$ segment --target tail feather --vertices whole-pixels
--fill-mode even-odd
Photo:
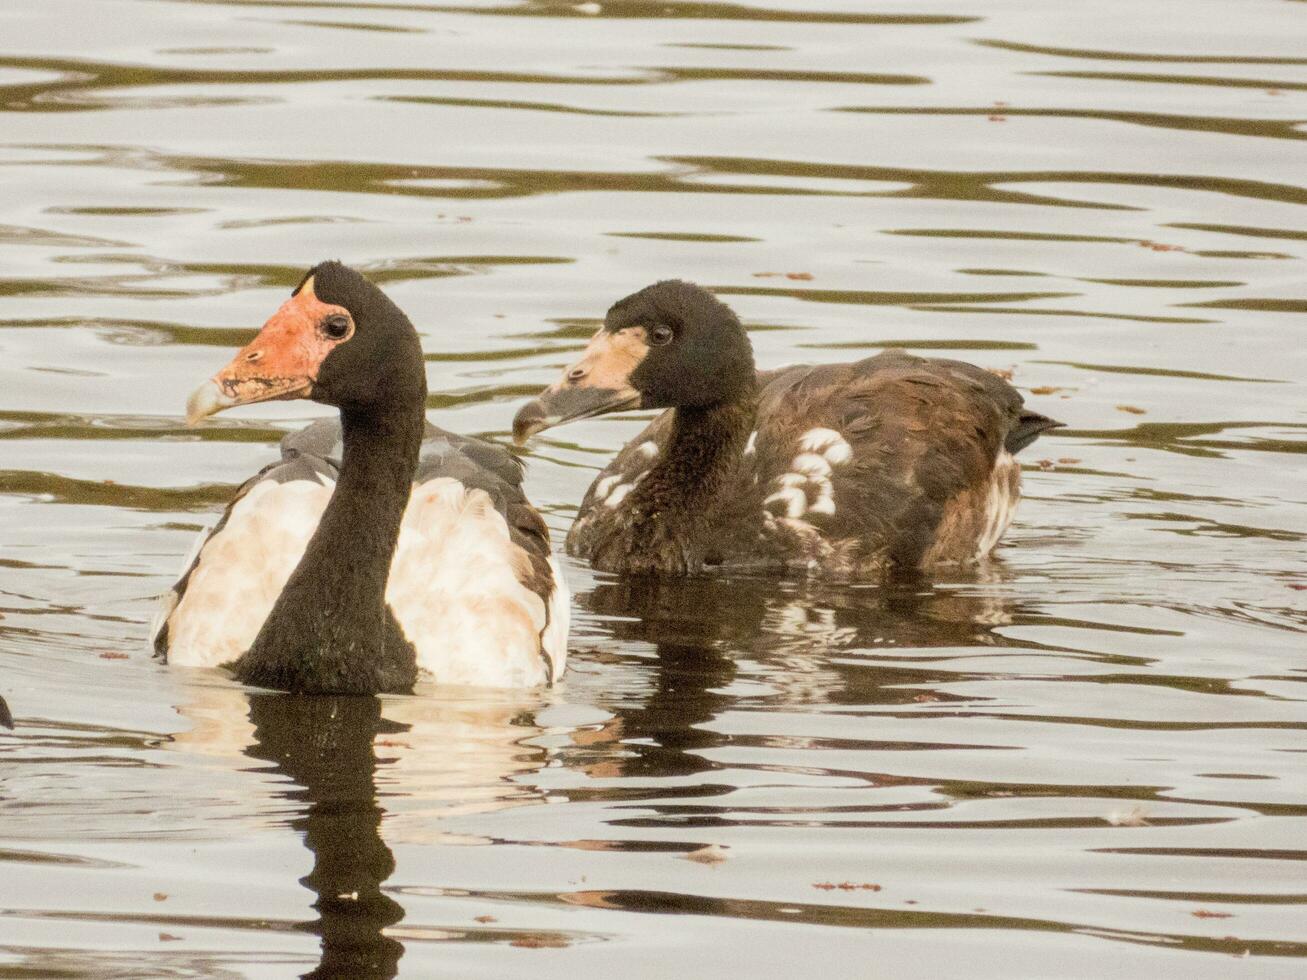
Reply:
[[[1065,424],[1029,410],[1023,410],[1014,426],[1005,439],[1005,447],[1009,453],[1015,454],[1029,445],[1042,433],[1048,430],[1064,426]]]

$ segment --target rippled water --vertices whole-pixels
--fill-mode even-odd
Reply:
[[[1302,341],[1307,285],[1307,6],[1290,0],[1021,2],[485,2],[42,0],[0,8],[0,687],[18,726],[0,734],[0,976],[417,976],[739,975],[1300,976],[1307,967],[1307,478],[1307,362]],[[434,422],[503,439],[517,401],[553,377],[613,300],[659,277],[693,277],[727,297],[750,325],[761,363],[854,358],[891,344],[1009,369],[1034,406],[1069,423],[1025,455],[1027,497],[1000,561],[986,571],[915,588],[833,590],[744,580],[633,588],[570,564],[578,623],[566,682],[546,694],[333,700],[250,693],[217,674],[162,668],[144,652],[145,623],[197,531],[313,406],[264,405],[190,432],[179,420],[186,393],[244,342],[310,264],[330,256],[362,266],[414,316],[428,352]],[[529,485],[560,539],[593,472],[640,422],[610,418],[552,431],[532,449]]]

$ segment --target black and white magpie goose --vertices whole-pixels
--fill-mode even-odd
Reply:
[[[1005,381],[975,365],[888,350],[858,362],[757,371],[746,333],[732,309],[692,283],[664,280],[616,302],[580,359],[515,417],[514,434],[519,443],[542,429],[576,419],[636,408],[668,408],[618,454],[589,488],[566,540],[567,552],[609,571],[686,574],[719,564],[800,569],[831,578],[862,579],[979,560],[992,550],[1012,518],[1020,491],[1020,469],[1012,456],[1057,422],[1024,408],[1021,395]]]
[[[409,692],[420,675],[447,684],[522,688],[552,682],[565,668],[569,596],[550,551],[547,527],[523,494],[521,466],[504,447],[439,430],[425,421],[425,366],[416,330],[396,305],[358,272],[331,261],[314,267],[249,345],[191,396],[187,411],[192,423],[223,409],[266,400],[307,398],[340,408],[339,420],[322,420],[282,440],[282,457],[242,485],[215,528],[204,537],[156,620],[155,651],[174,665],[229,666],[241,681],[265,687],[312,693]]]

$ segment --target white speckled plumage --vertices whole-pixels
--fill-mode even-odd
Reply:
[[[614,488],[607,496],[604,500],[605,507],[616,508],[625,498],[633,488],[634,483],[622,483]]]
[[[613,360],[609,388],[636,387],[644,404],[670,406],[612,460],[591,487],[566,541],[568,552],[606,570],[685,574],[728,565],[808,567],[837,579],[878,579],[904,569],[968,563],[994,546],[1008,524],[1019,492],[1019,479],[999,450],[1017,453],[1057,422],[1028,409],[1012,386],[977,366],[890,350],[847,364],[807,365],[746,374],[748,340],[737,317],[704,289],[679,281],[664,281],[615,303],[599,336],[665,322],[671,327],[658,335],[669,349],[641,351],[640,371]],[[649,441],[659,445],[658,495],[628,493]],[[521,418],[540,416],[569,383],[567,376],[545,392]],[[700,387],[690,398],[686,384],[691,377]]]
[[[843,437],[836,431],[825,427],[817,427],[807,431],[799,440],[798,446],[801,451],[810,452],[823,452],[827,447],[844,441]]]
[[[835,513],[835,505],[833,496],[829,494],[823,494],[818,496],[816,500],[809,504],[807,508],[807,512],[831,515]]]
[[[594,487],[594,498],[597,502],[601,502],[605,501],[615,485],[621,482],[622,478],[621,474],[614,474],[602,478],[597,481]]]
[[[763,507],[774,516],[797,520],[809,515],[833,515],[836,510],[832,477],[835,468],[848,462],[852,457],[851,447],[840,433],[830,428],[816,427],[805,432],[796,443],[798,451],[789,465],[789,471],[774,477],[771,482],[771,493],[764,499]]]
[[[791,466],[794,472],[817,478],[829,476],[832,467],[823,456],[807,452],[798,454],[793,460]]]
[[[786,486],[764,498],[764,507],[770,510],[778,516],[783,516],[794,519],[802,517],[807,508],[807,495],[801,487],[795,486]],[[772,504],[779,505],[779,508],[772,509]]]

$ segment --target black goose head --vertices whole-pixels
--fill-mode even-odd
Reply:
[[[519,411],[514,421],[514,437],[519,443],[540,430],[572,420],[635,408],[703,408],[735,402],[754,391],[755,371],[751,346],[739,319],[731,309],[702,287],[679,280],[666,280],[649,286],[615,303],[579,360],[564,370],[562,377]]]
[[[289,298],[227,366],[195,390],[188,402],[188,420],[192,425],[207,416],[234,406],[276,399],[308,399],[346,409],[366,411],[391,402],[425,399],[425,372],[418,335],[407,317],[383,292],[356,271],[338,262],[324,262],[309,270]]]

